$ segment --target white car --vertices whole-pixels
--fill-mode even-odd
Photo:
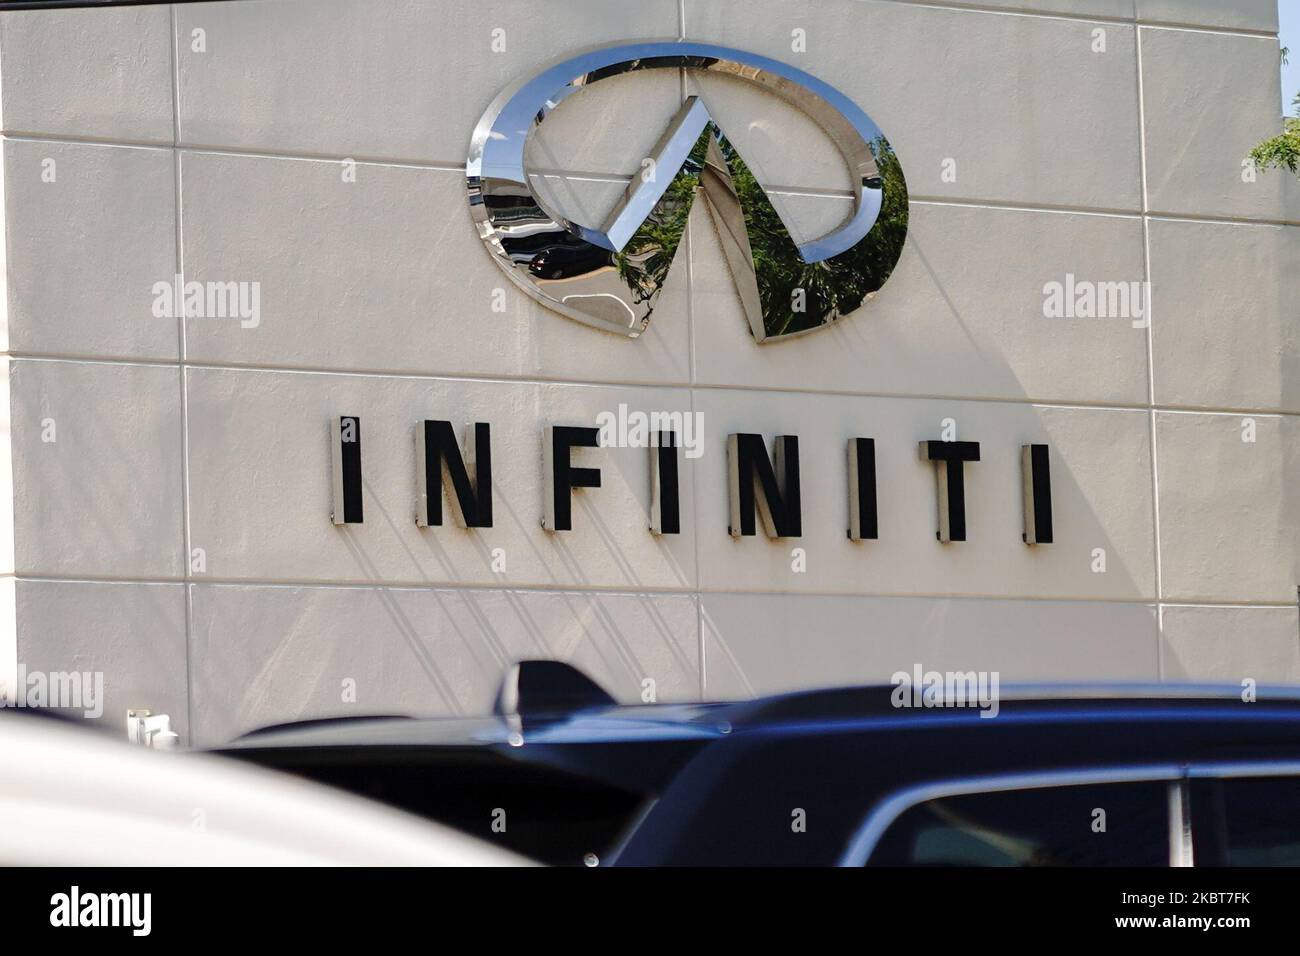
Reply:
[[[5,769],[0,786],[0,865],[258,865],[383,865],[516,866],[529,861],[442,826],[340,791],[219,757],[152,750],[112,739],[50,718],[0,712],[0,763]]]

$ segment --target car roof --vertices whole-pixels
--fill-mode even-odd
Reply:
[[[530,717],[492,715],[466,718],[365,716],[281,724],[251,732],[220,749],[231,750],[300,747],[415,746],[483,746],[521,743],[599,743],[712,739],[746,731],[784,731],[864,728],[904,716],[920,725],[979,714],[977,700],[964,707],[899,707],[893,701],[898,689],[893,686],[870,685],[803,691],[742,701],[708,703],[600,706]],[[1082,709],[1097,714],[1111,712],[1139,719],[1174,719],[1246,702],[1276,714],[1281,711],[1300,719],[1300,687],[1258,687],[1248,699],[1240,685],[1169,683],[1037,684],[999,686],[997,700],[999,712],[1047,722]],[[990,727],[999,721],[979,721]]]

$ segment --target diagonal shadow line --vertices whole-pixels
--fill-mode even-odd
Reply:
[[[644,585],[631,563],[621,556],[617,549],[617,543],[607,524],[589,499],[581,499],[580,505],[588,521],[594,526],[609,550],[619,564],[621,570],[634,589],[639,589]],[[662,615],[657,613],[656,628],[668,649],[684,673],[690,673],[698,669],[698,663],[694,665],[683,655],[677,643],[673,638],[672,629]],[[605,613],[606,625],[612,635],[620,633],[611,616]],[[629,647],[629,654],[639,663],[634,652]]]
[[[429,590],[436,595],[439,602],[445,609],[446,604],[442,596],[446,587],[454,587],[460,580],[454,563],[434,533],[427,533],[423,530],[417,532],[429,553],[443,570],[443,581],[432,581],[417,556],[403,545],[416,571],[429,585]],[[464,606],[479,628],[491,654],[499,664],[503,664],[511,658],[508,649],[496,633],[479,607],[471,600],[466,600]],[[490,553],[482,554],[487,547],[479,540],[475,540],[475,545],[490,568]],[[469,640],[454,622],[454,618],[450,618],[458,635],[472,652],[473,648]],[[400,542],[400,535],[397,528],[393,526],[394,535]]]
[[[462,605],[477,626],[500,670],[513,659],[509,647],[496,631],[473,595],[461,594]],[[473,658],[477,656],[475,644],[456,623],[457,618],[448,605],[448,596],[431,581],[431,592],[444,612],[451,627]],[[446,581],[453,584],[458,580],[453,563],[435,535],[421,535],[421,539],[443,569]],[[400,530],[386,509],[379,508],[395,539],[406,553],[417,573],[428,582],[428,576],[417,555],[405,545]],[[474,536],[474,544],[489,567],[492,558],[487,545],[479,536]],[[534,625],[527,631],[536,643],[545,652],[545,643],[538,636],[538,628]],[[521,619],[526,616],[519,610]]]
[[[750,698],[756,696],[756,689],[745,673],[739,661],[732,652],[721,632],[701,602],[700,611],[701,618],[714,638],[712,643],[719,647],[730,663],[735,673],[744,685],[746,693]],[[702,660],[701,666],[702,670],[705,663]]]
[[[453,712],[460,716],[463,711],[450,683],[419,639],[417,630],[397,604],[391,591],[378,585],[375,590],[390,618],[423,669]],[[382,580],[382,576],[374,562],[366,553],[356,536],[344,527],[342,538],[357,563],[371,580]],[[392,518],[380,504],[369,483],[363,482],[368,495],[370,508],[378,510],[392,527]]]
[[[420,642],[416,628],[398,606],[390,589],[380,585],[373,589],[398,632],[405,640],[413,655],[452,712],[458,715],[462,714],[462,709],[446,678]],[[345,543],[360,566],[373,578],[377,578],[377,570],[368,558],[351,533],[344,531]]]
[[[972,333],[961,311],[951,297],[948,291],[915,236],[915,231],[909,231],[904,243],[913,249],[921,262],[931,280],[959,325],[968,342],[977,354],[986,360],[990,358],[980,346],[978,341]]]

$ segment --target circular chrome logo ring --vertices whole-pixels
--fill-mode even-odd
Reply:
[[[906,184],[896,157],[877,125],[852,101],[812,75],[770,58],[710,44],[670,39],[602,47],[571,57],[500,93],[475,128],[466,169],[471,210],[481,237],[500,266],[521,289],[551,309],[588,324],[634,337],[645,329],[681,237],[693,197],[701,194],[719,226],[720,238],[754,337],[760,342],[814,330],[853,310],[882,286],[899,258],[906,233]],[[673,176],[634,177],[624,196],[600,227],[574,222],[551,210],[533,191],[524,157],[528,135],[568,96],[601,79],[647,69],[683,69],[731,76],[760,86],[806,113],[823,129],[845,159],[853,185],[853,212],[839,227],[819,239],[796,245],[749,170],[698,97],[689,97],[660,140],[652,160]]]

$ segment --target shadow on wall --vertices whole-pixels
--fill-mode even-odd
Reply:
[[[546,590],[484,586],[453,559],[445,544],[453,536],[467,536],[484,567],[492,565],[492,546],[481,533],[448,526],[419,532],[426,555],[413,550],[402,530],[410,516],[367,482],[365,529],[333,529],[350,555],[354,581],[392,581],[372,551],[377,544],[406,554],[406,573],[426,586],[372,587],[217,585],[197,588],[195,701],[201,741],[215,742],[270,722],[371,712],[459,715],[486,713],[505,666],[523,656],[570,660],[626,701],[740,697],[820,685],[883,681],[918,662],[931,669],[998,670],[1008,679],[1156,677],[1155,612],[1148,603],[1150,568],[1129,567],[1132,546],[1112,538],[1110,529],[1132,517],[1150,523],[1149,463],[1136,462],[1142,480],[1122,516],[1102,514],[1087,497],[1098,475],[1134,456],[1126,446],[1107,446],[1107,415],[1134,416],[1139,447],[1147,441],[1147,413],[1028,407],[996,402],[978,403],[988,421],[1020,416],[986,447],[986,466],[1018,478],[1019,443],[1044,440],[1052,447],[1058,540],[1035,550],[1018,541],[1020,486],[972,469],[967,491],[974,498],[999,496],[998,533],[1021,566],[1003,569],[1011,577],[1070,553],[1079,573],[1043,577],[1042,591],[1009,591],[1005,600],[945,594],[945,569],[991,562],[977,550],[984,541],[945,546],[933,541],[934,467],[916,459],[915,442],[939,426],[934,411],[957,403],[836,396],[821,419],[835,418],[831,431],[856,426],[838,416],[894,402],[925,406],[917,421],[894,424],[906,437],[887,446],[895,479],[880,488],[883,524],[896,497],[908,511],[906,534],[854,545],[842,541],[843,476],[837,445],[810,433],[803,467],[829,473],[834,502],[814,511],[816,541],[845,549],[843,563],[862,562],[863,570],[819,587],[815,569],[798,588],[809,593],[751,593],[707,586],[704,594],[668,593],[645,582],[609,522],[637,520],[636,516],[602,511],[598,496],[619,483],[649,501],[645,450],[612,450],[601,457],[605,489],[575,492],[576,533],[537,538],[531,502],[511,500],[497,483],[497,533],[529,548],[538,565],[555,573]],[[721,539],[734,562],[787,567],[792,542],[726,538],[724,484],[699,488],[703,513],[717,514],[684,532]],[[915,277],[886,288],[874,308],[888,310],[887,295],[907,296],[918,275],[947,302],[950,320],[987,364],[997,358],[977,337],[935,265],[913,239],[899,273]],[[806,342],[824,351],[878,349],[889,330],[870,308]],[[941,555],[908,584],[881,588],[871,575],[900,550]],[[1118,601],[1046,599],[1079,593],[1095,547],[1106,551],[1105,581]],[[715,445],[729,429],[750,427],[744,416],[709,423]],[[611,565],[626,585],[615,592],[600,584]],[[294,469],[328,469],[323,441],[317,462],[296,462]],[[1065,433],[1080,415],[1088,427],[1072,445]],[[522,465],[498,459],[498,467],[541,467],[531,451]],[[833,400],[800,396],[811,413]],[[692,481],[693,462],[683,462],[683,481]],[[707,583],[718,570],[701,565],[700,576]],[[678,568],[683,589],[694,586],[685,569]],[[1113,463],[1096,452],[1119,447]],[[783,588],[785,579],[769,579],[766,590]],[[754,412],[760,420],[775,407],[769,403]],[[536,415],[546,421],[543,398]]]

